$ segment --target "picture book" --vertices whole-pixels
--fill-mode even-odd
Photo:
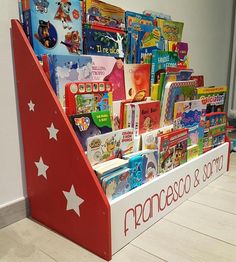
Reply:
[[[124,58],[126,49],[126,34],[124,31],[118,30],[119,31],[112,30],[108,28],[94,27],[88,26],[90,25],[85,25],[84,28],[84,53],[90,55],[112,56],[115,57],[120,58]]]
[[[196,82],[196,87],[204,87],[204,76],[202,75],[192,75],[190,79],[193,80],[197,81]]]
[[[143,156],[141,155],[137,155],[130,158],[129,157],[129,161],[128,165],[130,169],[130,173],[132,180],[133,187],[135,188],[143,184],[143,174],[144,172],[143,167],[144,169],[143,162]]]
[[[144,154],[143,155],[143,183],[145,183],[151,180],[159,175],[158,170],[158,151],[156,150],[149,150],[151,151]]]
[[[157,23],[156,19],[160,18],[163,19],[167,20],[171,20],[171,16],[167,14],[162,13],[151,10],[144,10],[143,13],[144,14],[148,16],[151,16],[154,20],[154,25],[158,24]]]
[[[123,29],[125,28],[125,12],[123,9],[113,5],[104,2],[99,0],[86,0],[86,22],[90,24],[95,25],[110,27],[114,28]]]
[[[187,149],[188,133],[188,129],[180,129],[169,133],[161,135],[158,136],[158,142],[159,164],[159,173],[162,174],[186,162],[187,160]]]
[[[159,128],[160,124],[160,101],[144,101],[146,102],[142,102],[134,104],[134,124],[133,124],[135,135],[140,135],[146,132]]]
[[[120,114],[121,110],[121,106],[122,100],[117,100],[119,101],[114,101],[112,104],[113,122],[113,130],[116,131],[114,130],[119,130],[120,128],[121,120],[121,116]]]
[[[168,126],[164,127],[158,129],[147,132],[142,134],[142,150],[149,149],[158,149],[158,135],[165,134],[173,131],[173,125]]]
[[[83,147],[83,148],[87,152],[88,138],[102,134],[107,133],[112,131],[112,127],[111,123],[110,112],[108,111],[99,111],[97,112],[92,112],[87,114],[71,115],[70,117],[70,121],[80,142]]]
[[[174,108],[175,102],[182,101],[190,100],[194,100],[196,97],[196,93],[195,82],[194,80],[191,80],[187,81],[182,81],[168,82],[165,87],[165,89],[163,95],[161,117],[160,123],[161,127],[164,126],[169,125],[173,123],[173,118]]]
[[[189,132],[188,133],[189,136],[188,141],[188,146],[190,146],[194,144],[198,144],[199,150],[199,154],[203,154],[203,148],[204,128],[205,124],[206,108],[206,104],[203,104],[201,100],[191,100],[189,101],[185,101],[177,102],[175,103],[173,116],[174,122],[173,121],[175,130],[176,129],[181,128],[187,128]]]
[[[83,54],[82,22],[81,18],[82,12],[81,1],[75,0],[60,0],[56,1],[42,0],[23,0],[22,4],[23,26],[26,34],[37,56],[40,56],[44,54]]]
[[[98,164],[94,166],[93,167],[94,171],[95,169],[96,174],[99,179],[104,176],[108,174],[109,173],[113,172],[122,168],[127,168],[128,166],[128,160],[117,158]]]
[[[153,50],[152,53],[151,75],[151,84],[158,83],[160,79],[160,74],[165,72],[166,68],[169,67],[176,67],[178,62],[178,54],[175,52],[164,51],[158,50]]]
[[[150,95],[150,65],[148,64],[125,64],[124,70],[125,72],[125,83],[126,99],[132,99],[140,93],[144,93],[145,98],[146,97]]]
[[[91,164],[92,165],[93,165],[110,160],[116,158],[122,158],[123,155],[128,154],[133,152],[134,142],[134,132],[132,128],[126,128],[128,129],[124,129],[115,131],[105,134],[99,135],[92,137],[88,138],[87,143],[88,144],[87,151],[87,156]]]
[[[196,158],[199,154],[199,149],[197,144],[193,144],[195,145],[188,146],[187,149],[187,161],[191,161],[189,160]]]
[[[146,14],[137,13],[130,11],[126,11],[125,13],[125,17],[126,27],[127,29],[131,28],[133,23],[137,23],[147,25],[153,25],[153,17],[145,15]]]
[[[188,48],[188,43],[182,42],[168,41],[168,45],[169,45],[168,51],[177,52],[179,60],[178,58],[178,61],[177,66],[181,68],[189,68]]]
[[[124,169],[122,169],[114,172],[102,178],[102,187],[109,201],[114,199],[128,192],[132,189],[132,186],[129,179],[131,175],[130,173],[130,169],[128,168]]]
[[[165,40],[172,41],[181,42],[182,40],[182,35],[184,24],[183,22],[179,22],[170,20],[161,19],[157,19],[157,26],[161,28],[162,36],[163,36]]]
[[[197,88],[197,98],[202,100],[204,104],[208,104],[207,105],[206,113],[217,112],[222,112],[224,111],[225,99],[226,101],[227,87],[225,86],[217,86],[213,87],[203,87]]]
[[[66,84],[65,89],[65,110],[67,115],[80,114],[106,110],[108,110],[112,113],[112,82],[73,82]]]
[[[83,55],[79,56],[63,55],[53,55],[48,57],[51,83],[58,97],[60,102],[64,109],[65,105],[65,85],[70,82],[100,82],[107,81],[113,83],[112,87],[113,91],[113,101],[125,99],[124,71],[123,63],[122,59],[116,59],[113,57],[89,56]]]

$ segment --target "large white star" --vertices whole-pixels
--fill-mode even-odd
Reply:
[[[67,205],[66,210],[73,210],[78,214],[76,215],[80,216],[80,205],[85,201],[77,195],[76,194],[74,186],[72,184],[70,191],[70,192],[63,191],[63,193],[67,200]]]
[[[31,99],[29,103],[28,102],[29,110],[29,111],[33,111],[34,113],[34,109],[35,105],[32,101]]]
[[[54,127],[53,123],[51,123],[51,126],[46,129],[49,131],[49,139],[55,138],[53,139],[57,140],[57,133],[60,131]]]
[[[38,171],[38,176],[42,176],[40,175],[44,176],[45,179],[47,179],[47,175],[46,172],[49,167],[50,166],[45,165],[42,159],[42,158],[41,156],[39,162],[35,162],[36,167],[37,165]]]

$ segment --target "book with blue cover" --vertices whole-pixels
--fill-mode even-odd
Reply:
[[[82,1],[76,0],[60,0],[56,1],[40,0],[24,0],[22,3],[23,26],[27,36],[35,52],[38,57],[45,54],[79,54],[83,53],[82,21]]]

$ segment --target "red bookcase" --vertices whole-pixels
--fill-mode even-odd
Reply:
[[[36,220],[101,257],[107,260],[111,259],[112,255],[169,212],[209,183],[227,171],[228,157],[228,142],[185,164],[109,203],[84,153],[83,149],[74,132],[61,106],[24,33],[20,24],[17,20],[12,20],[12,37],[14,53],[14,59],[16,80],[21,124],[28,198],[30,203],[31,216]]]

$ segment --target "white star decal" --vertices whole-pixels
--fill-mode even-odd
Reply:
[[[70,192],[63,191],[63,193],[67,200],[67,205],[66,210],[73,210],[78,214],[76,215],[80,216],[80,205],[85,201],[77,195],[76,194],[74,186],[72,184],[70,191]]]
[[[42,158],[41,156],[39,162],[35,162],[36,167],[37,165],[38,171],[38,176],[42,176],[40,175],[44,176],[45,179],[47,179],[47,175],[46,172],[49,167],[50,166],[45,165],[42,159]]]
[[[35,105],[32,101],[31,99],[29,103],[28,102],[29,110],[29,111],[33,111],[34,113],[34,109]]]
[[[53,123],[51,123],[51,126],[46,129],[49,131],[49,139],[55,138],[53,139],[57,140],[57,133],[60,131],[54,127]]]

